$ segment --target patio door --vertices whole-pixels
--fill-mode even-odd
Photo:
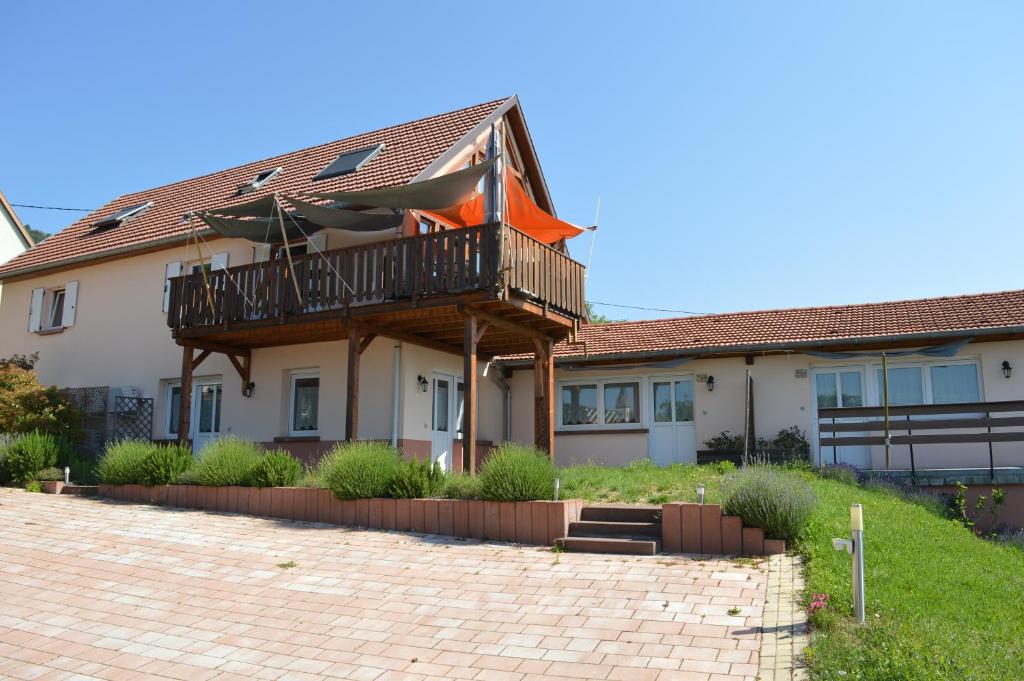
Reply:
[[[863,367],[830,367],[814,369],[815,407],[819,409],[865,406],[865,379]],[[866,446],[827,447],[818,454],[825,463],[845,463],[863,469],[870,468],[870,449]],[[844,431],[838,435],[852,437],[864,435],[864,433]],[[861,420],[856,418],[836,419],[836,422],[856,423]],[[819,423],[816,413],[813,424]],[[815,438],[815,446],[819,447],[818,438]]]
[[[191,418],[192,430],[193,452],[198,453],[203,446],[220,435],[220,417],[222,390],[222,382],[203,382],[193,385],[192,410]]]
[[[692,377],[659,377],[651,379],[652,409],[652,421],[650,431],[650,447],[651,459],[659,466],[667,466],[675,463],[696,462],[696,439],[694,417],[694,386]]]
[[[431,461],[440,463],[442,469],[450,472],[453,466],[454,442],[462,439],[462,430],[464,403],[464,388],[462,379],[450,374],[434,373],[432,381],[432,428]]]

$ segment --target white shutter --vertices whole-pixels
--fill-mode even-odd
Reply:
[[[226,270],[228,266],[228,252],[215,253],[211,260],[211,270],[215,272],[219,270]]]
[[[33,290],[31,294],[30,313],[28,328],[28,332],[37,332],[41,330],[41,318],[43,301],[45,292],[43,288],[38,288]]]
[[[66,284],[63,310],[62,327],[68,327],[73,326],[75,322],[75,316],[77,300],[78,281],[71,281]]]
[[[271,246],[268,244],[260,244],[253,247],[253,262],[255,263],[269,261],[271,250]]]
[[[326,239],[327,235],[326,230],[322,230],[309,237],[307,244],[307,253],[314,253],[326,251]]]
[[[174,261],[176,262],[167,263],[165,267],[165,278],[163,294],[163,301],[162,308],[163,312],[169,312],[169,306],[170,292],[171,286],[170,279],[181,275],[182,265],[182,261]]]

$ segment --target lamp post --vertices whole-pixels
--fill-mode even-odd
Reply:
[[[861,504],[853,504],[850,508],[850,517],[851,539],[834,538],[832,541],[834,550],[845,550],[851,554],[851,570],[852,596],[854,612],[857,622],[861,624],[865,623],[865,589],[863,543],[863,510]]]
[[[697,502],[699,504],[703,504],[705,495],[705,488],[703,484],[698,484],[697,488],[696,486]]]

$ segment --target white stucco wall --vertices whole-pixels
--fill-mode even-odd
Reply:
[[[6,262],[15,256],[27,249],[19,235],[19,231],[12,218],[7,212],[1,204],[0,207],[0,264]]]
[[[796,425],[815,443],[813,372],[816,367],[861,366],[866,380],[865,392],[869,405],[877,403],[873,368],[880,360],[865,358],[837,361],[825,360],[801,354],[756,357],[753,365],[747,366],[742,357],[691,361],[672,369],[652,369],[567,371],[556,369],[556,410],[560,409],[560,382],[594,379],[641,380],[641,421],[635,433],[603,432],[599,429],[570,432],[556,428],[556,459],[561,465],[590,461],[606,465],[622,465],[638,458],[651,457],[649,432],[651,381],[657,377],[714,375],[715,391],[708,391],[704,383],[694,381],[695,449],[705,449],[704,441],[721,432],[742,433],[744,420],[744,380],[749,368],[754,382],[755,431],[758,437],[772,438],[781,430]],[[979,368],[981,398],[985,401],[1024,400],[1024,341],[971,343],[951,360],[975,361]],[[988,467],[988,448],[986,444],[914,446],[917,467],[941,468]],[[533,439],[533,388],[532,369],[516,370],[511,381],[513,388],[512,439],[529,442]],[[995,465],[1024,465],[1024,446],[1017,443],[994,444]],[[910,468],[909,446],[892,447],[892,468]],[[870,449],[870,467],[884,468],[884,448],[874,447]],[[893,365],[922,362],[941,363],[942,359],[914,356],[890,360]],[[1010,379],[1003,378],[1001,366],[1005,359],[1015,368]],[[831,461],[831,447],[823,453],[825,462]]]

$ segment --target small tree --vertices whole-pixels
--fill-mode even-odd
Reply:
[[[69,442],[79,443],[83,436],[84,415],[58,388],[41,384],[33,370],[24,365],[34,366],[35,356],[24,357],[17,355],[9,359],[0,359],[0,433],[27,433],[35,431],[52,434]]]

